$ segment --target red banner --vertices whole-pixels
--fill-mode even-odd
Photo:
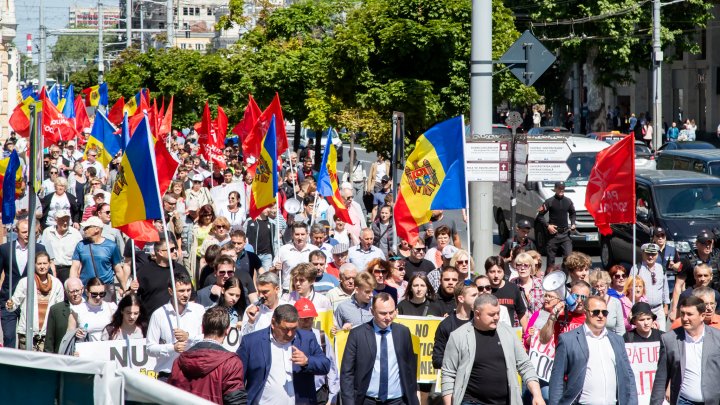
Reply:
[[[610,224],[619,223],[635,223],[635,156],[634,139],[631,135],[596,154],[596,162],[591,172],[587,187],[585,204],[588,211],[593,217],[596,225],[602,235],[608,235],[612,233]]]
[[[221,107],[218,107],[218,116],[217,120],[213,121],[211,115],[208,102],[206,102],[201,124],[196,129],[199,135],[198,142],[201,154],[206,160],[214,165],[223,169],[226,168],[225,158],[223,152],[225,136],[227,129],[227,118]]]

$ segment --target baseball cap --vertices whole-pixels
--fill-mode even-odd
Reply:
[[[186,200],[186,210],[189,211],[196,211],[199,209],[199,205],[197,200],[193,199],[189,199],[191,200]]]
[[[191,178],[192,181],[195,182],[202,182],[204,180],[202,175],[198,174],[194,174]]]
[[[340,243],[334,246],[333,246],[331,250],[331,254],[341,254],[347,252],[349,249],[349,245],[344,243]]]
[[[76,146],[76,142],[73,140],[71,140],[67,142],[66,146],[74,146],[72,147]]]
[[[55,218],[57,218],[70,217],[71,215],[69,211],[70,210],[57,210],[55,213]]]
[[[459,249],[451,245],[449,245],[442,249],[442,255],[444,259],[451,259]]]
[[[697,235],[696,240],[697,242],[704,243],[714,240],[714,236],[709,233],[708,231],[704,230]]]
[[[85,221],[81,223],[81,228],[86,229],[84,228],[93,227],[98,227],[102,228],[104,225],[100,218],[96,216],[91,216]]]
[[[630,322],[633,322],[635,317],[642,315],[650,315],[654,321],[658,317],[653,313],[649,304],[644,302],[638,302],[632,306],[631,311],[631,317]]]
[[[390,180],[389,176],[385,175],[381,178],[381,182],[383,182],[384,183],[389,181]]]
[[[559,181],[561,182],[557,182],[554,184],[554,188],[565,189],[565,182]]]
[[[527,220],[526,219],[522,219],[518,221],[516,226],[520,229],[531,229],[532,227],[531,223]]]
[[[663,235],[667,235],[667,233],[665,229],[661,227],[656,227],[653,231],[652,237],[653,236],[657,236],[661,234]]]
[[[317,317],[318,315],[314,305],[311,300],[305,298],[301,298],[295,302],[294,307],[297,309],[299,318],[306,318]]]
[[[652,243],[646,243],[641,246],[641,250],[645,253],[658,253],[659,249],[659,245]]]

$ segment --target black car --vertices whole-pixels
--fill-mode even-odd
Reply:
[[[683,149],[716,149],[716,147],[710,143],[702,141],[679,141],[677,142],[669,142],[662,145],[658,150],[658,152],[674,150]]]
[[[667,231],[668,244],[674,245],[680,254],[689,252],[694,248],[695,236],[702,230],[712,230],[717,227],[720,220],[720,178],[700,173],[676,170],[636,170],[636,197],[635,206],[628,208],[635,209],[637,218],[635,243],[639,260],[639,246],[650,241],[652,230],[656,227],[662,227]],[[633,231],[633,224],[612,224],[612,235],[601,236],[601,262],[604,267],[619,263],[632,263]]]

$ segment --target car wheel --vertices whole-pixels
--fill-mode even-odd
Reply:
[[[498,226],[498,233],[502,244],[509,239],[510,235],[510,231],[507,224],[506,220],[505,220],[503,211],[500,209],[497,215],[496,222]]]
[[[536,226],[534,230],[535,234],[535,239],[538,250],[540,254],[547,256],[547,246],[548,236],[545,229],[541,226]]]
[[[603,268],[608,269],[614,262],[614,258],[611,246],[610,238],[606,238],[602,237],[601,240],[601,247],[600,258]]]

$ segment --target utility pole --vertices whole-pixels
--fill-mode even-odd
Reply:
[[[175,46],[174,35],[174,11],[173,0],[167,0],[166,24],[167,34],[167,39],[166,48],[171,48]]]
[[[144,28],[144,1],[140,0],[140,30],[141,28],[140,35],[140,47],[141,53],[145,53],[144,32],[142,31]]]
[[[104,18],[103,5],[101,0],[98,0],[98,83],[102,84],[104,80],[104,49],[103,38]]]
[[[126,48],[132,48],[132,0],[126,0],[125,6],[126,20]]]
[[[492,72],[493,65],[492,58],[492,0],[473,0],[471,20],[472,24],[471,33],[471,75],[470,82],[471,100],[470,113],[472,134],[490,134],[492,130]],[[487,257],[492,250],[493,242],[492,226],[493,182],[470,182],[469,187],[469,217],[470,221],[467,225],[471,231],[468,249],[475,258]]]
[[[573,133],[580,133],[581,127],[581,100],[580,77],[580,64],[577,62],[573,62],[573,76],[572,80],[573,98],[573,124],[574,126]]]
[[[45,86],[47,81],[46,60],[46,32],[44,12],[44,0],[40,0],[39,21],[39,33],[40,49],[38,66],[39,72],[39,84],[41,88]]]
[[[652,118],[653,128],[653,149],[657,151],[662,144],[663,137],[662,130],[662,82],[661,67],[664,56],[661,46],[660,30],[661,24],[661,7],[662,5],[660,0],[653,0],[653,52],[651,56],[653,63],[653,114]]]

